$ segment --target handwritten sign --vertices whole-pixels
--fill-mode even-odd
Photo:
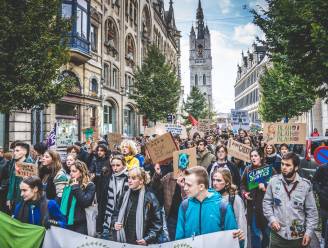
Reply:
[[[242,160],[246,162],[250,162],[250,153],[252,149],[251,147],[236,141],[232,139],[229,139],[227,147],[229,155],[238,159]]]
[[[22,163],[16,163],[15,166],[15,173],[17,177],[20,177],[25,178],[23,177],[37,176],[38,174],[38,166],[36,164],[28,163],[20,162]]]
[[[207,119],[202,119],[198,121],[198,130],[205,133],[209,131],[213,128],[212,121],[213,120]]]
[[[256,169],[250,171],[247,176],[248,190],[256,189],[260,183],[268,183],[272,176],[273,172],[273,170],[271,166],[267,166]]]
[[[187,133],[185,126],[176,124],[165,124],[165,128],[166,132],[168,132],[172,133],[173,136],[178,135],[179,135],[181,139],[186,139],[188,138]]]
[[[152,163],[162,163],[170,159],[172,159],[173,155],[173,152],[178,150],[178,149],[171,133],[166,133],[150,141],[146,144],[146,148],[151,159]]]
[[[162,135],[166,133],[167,131],[165,130],[165,126],[161,124],[157,124],[156,126],[152,127],[147,127],[144,132],[144,136],[148,136],[150,137],[154,135]]]
[[[289,144],[306,144],[306,124],[304,123],[264,123],[264,130],[263,134],[265,141],[269,144],[280,144],[284,143]]]
[[[197,166],[196,149],[194,146],[193,148],[181,150],[173,152],[173,162],[174,176],[176,179],[181,171],[192,167]]]
[[[109,147],[111,150],[114,149],[115,146],[119,146],[121,144],[122,140],[122,135],[119,133],[109,133],[108,135],[108,139]]]

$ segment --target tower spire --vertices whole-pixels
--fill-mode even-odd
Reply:
[[[196,16],[197,22],[197,38],[199,39],[203,39],[204,37],[205,30],[204,23],[204,16],[202,7],[201,2],[201,0],[199,0],[198,5]]]

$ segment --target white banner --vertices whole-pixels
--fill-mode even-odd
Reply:
[[[131,245],[120,243],[99,239],[94,238],[64,229],[56,227],[51,227],[46,233],[45,238],[43,244],[43,248],[78,248],[83,247],[102,248],[106,247],[115,248],[141,248],[146,246]],[[203,235],[177,241],[154,245],[150,245],[147,247],[154,248],[198,248],[204,248],[202,247],[211,248],[239,248],[239,244],[238,239],[233,239],[232,229],[231,231],[224,231]]]

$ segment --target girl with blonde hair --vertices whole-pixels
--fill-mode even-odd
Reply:
[[[126,162],[127,168],[129,170],[135,167],[140,167],[140,165],[139,160],[134,156],[136,156],[138,152],[137,147],[135,142],[131,140],[123,140],[121,143],[120,148]]]
[[[161,208],[155,195],[146,188],[146,186],[150,181],[150,177],[148,173],[143,170],[145,169],[138,167],[133,167],[128,173],[128,179],[129,189],[121,199],[119,204],[115,209],[112,219],[115,224],[114,227],[117,232],[116,235],[116,241],[123,243],[146,245],[156,243],[158,235],[159,235],[162,228],[161,212]]]
[[[82,234],[88,234],[87,226],[86,215],[85,209],[92,205],[95,195],[95,185],[91,182],[86,164],[84,162],[77,160],[71,167],[70,177],[71,176],[70,184],[64,188],[60,209],[62,214],[66,216],[67,220],[68,229],[78,232]]]

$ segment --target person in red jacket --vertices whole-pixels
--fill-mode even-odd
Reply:
[[[320,136],[319,132],[318,132],[317,128],[314,128],[313,132],[311,133],[311,137],[316,137]]]

